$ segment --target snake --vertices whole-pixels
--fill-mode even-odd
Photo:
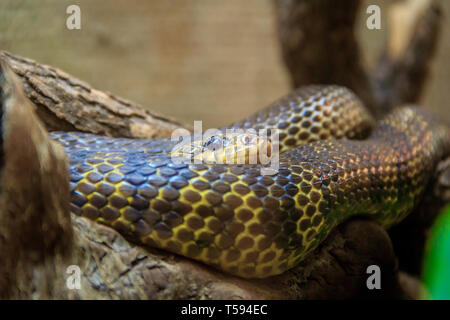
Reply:
[[[409,105],[396,108],[379,121],[375,121],[360,99],[349,89],[336,85],[308,85],[294,91],[253,115],[222,128],[219,132],[231,129],[277,131],[278,168],[264,175],[262,163],[216,163],[212,161],[192,162],[178,161],[173,152],[179,142],[169,138],[145,139],[119,138],[80,132],[50,131],[50,138],[63,145],[69,160],[71,203],[71,212],[115,229],[129,240],[145,247],[157,248],[201,262],[233,275],[246,278],[264,278],[280,274],[296,266],[321,244],[337,226],[353,216],[369,217],[387,229],[403,220],[419,202],[438,162],[450,153],[450,130],[422,108]],[[195,139],[190,142],[200,154],[207,152],[210,144],[224,139],[220,132],[206,141]]]

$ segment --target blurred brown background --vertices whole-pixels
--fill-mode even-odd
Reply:
[[[289,79],[282,63],[278,45],[272,0],[149,0],[84,0],[80,1],[60,0],[0,0],[0,48],[62,69],[102,90],[109,91],[147,107],[189,123],[195,120],[204,120],[204,127],[219,127],[241,118],[267,105],[290,90]],[[430,109],[439,114],[449,122],[450,45],[450,1],[442,1],[444,20],[440,42],[423,102]],[[368,1],[363,5],[357,30],[366,62],[370,67],[374,64],[384,43],[386,33],[385,14],[389,0],[381,1]],[[365,8],[370,4],[379,4],[382,9],[382,30],[368,30],[365,25]],[[75,3],[81,7],[82,30],[68,30],[66,26],[66,7]]]

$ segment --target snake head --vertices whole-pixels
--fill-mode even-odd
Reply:
[[[177,146],[170,154],[185,158],[196,163],[221,164],[260,164],[262,159],[270,158],[272,151],[272,146],[268,137],[252,133],[238,132],[228,132],[224,133],[217,133],[208,137],[203,137],[200,139],[195,139],[184,144]]]

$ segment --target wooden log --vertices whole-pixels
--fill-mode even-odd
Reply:
[[[0,55],[11,67],[14,72],[19,76],[26,94],[36,107],[37,114],[48,130],[73,131],[78,131],[116,137],[139,138],[146,138],[169,137],[174,129],[182,127],[191,129],[175,120],[152,111],[132,102],[109,93],[100,91],[93,88],[87,83],[76,78],[56,68],[38,63],[30,59],[21,57],[2,51]]]

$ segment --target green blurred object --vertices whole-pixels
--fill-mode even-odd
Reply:
[[[426,299],[441,300],[450,300],[450,205],[448,205],[439,216],[436,220],[430,234],[425,253],[423,280],[427,291],[422,294],[422,298]]]

